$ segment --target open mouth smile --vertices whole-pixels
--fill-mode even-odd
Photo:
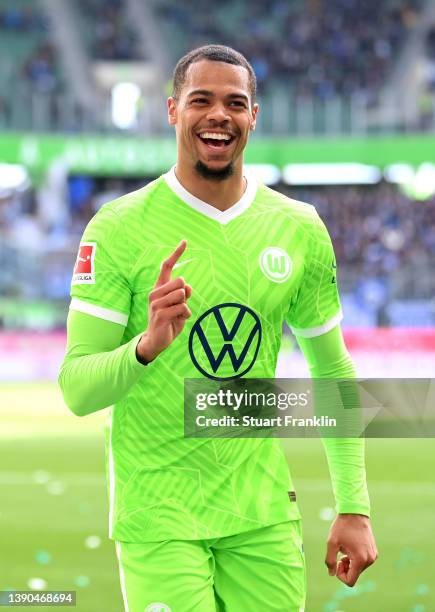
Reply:
[[[215,151],[219,150],[222,151],[229,147],[233,142],[235,140],[235,136],[229,133],[219,132],[204,131],[197,134],[197,136],[204,145],[211,150]]]

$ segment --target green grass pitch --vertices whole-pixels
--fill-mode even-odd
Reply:
[[[29,580],[44,579],[47,589],[77,591],[77,612],[118,612],[123,610],[113,543],[107,539],[108,504],[104,474],[104,451],[103,428],[108,414],[104,412],[81,419],[68,413],[55,385],[0,385],[0,589],[29,589]],[[323,449],[319,440],[289,440],[285,444],[304,521],[305,546],[308,569],[308,591],[307,612],[431,612],[435,609],[435,440],[367,440],[368,477],[373,509],[373,523],[380,554],[378,562],[361,576],[356,588],[350,589],[328,575],[323,561],[333,502]]]

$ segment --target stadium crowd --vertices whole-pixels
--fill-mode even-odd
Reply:
[[[138,60],[142,59],[139,51],[137,37],[128,22],[126,11],[126,3],[122,0],[80,0],[79,7],[82,16],[93,24],[92,29],[92,40],[90,46],[91,56],[95,59],[106,61],[119,61]]]
[[[426,74],[428,90],[435,93],[435,24],[430,29],[427,35],[425,47],[426,56],[428,64],[427,65],[427,74]]]
[[[8,53],[2,53],[0,59],[0,71],[3,84],[9,87],[3,89],[0,105],[0,113],[11,107],[12,100],[8,99],[8,90],[15,93],[15,88],[20,82],[31,91],[46,93],[61,92],[62,84],[56,51],[50,39],[48,22],[40,9],[30,2],[15,6],[0,7],[0,35],[3,39],[2,46],[6,46]]]
[[[380,0],[376,3],[357,0],[313,0],[306,2],[289,2],[285,0],[259,0],[254,3],[222,1],[218,4],[209,2],[200,3],[190,0],[180,3],[175,0],[155,0],[156,11],[160,18],[172,24],[174,29],[181,26],[187,33],[190,46],[216,42],[232,45],[244,53],[254,66],[261,89],[271,81],[292,87],[296,95],[312,95],[323,99],[333,95],[360,93],[373,97],[383,84],[408,30],[412,27],[422,3],[421,0]]]
[[[435,260],[435,197],[423,201],[411,199],[389,182],[373,186],[347,187],[327,187],[308,189],[283,189],[290,197],[313,203],[327,226],[333,242],[343,286],[347,290],[355,290],[357,286],[368,281],[379,284],[385,294],[404,299],[419,298],[433,298],[435,294],[435,279],[431,271]]]
[[[38,30],[41,31],[45,31],[46,27],[46,23],[41,13],[33,6],[29,3],[28,5],[2,7],[0,4],[0,29],[4,31],[17,32],[26,32]]]
[[[276,188],[293,198],[313,203],[324,220],[332,237],[337,258],[340,283],[343,291],[350,293],[360,291],[363,284],[377,287],[385,296],[385,300],[392,298],[409,299],[416,298],[427,299],[435,296],[435,278],[432,271],[435,258],[435,197],[425,201],[413,201],[391,184],[382,183],[376,186],[352,187],[291,188],[280,184]],[[3,270],[9,269],[11,273],[4,276],[0,294],[19,295],[23,288],[19,286],[20,274],[14,274],[14,252],[31,259],[56,256],[56,284],[51,273],[46,285],[33,283],[33,289],[52,298],[67,299],[72,266],[80,236],[90,217],[106,202],[141,185],[137,180],[126,181],[77,177],[69,180],[69,196],[65,201],[67,210],[42,214],[41,208],[42,196],[46,207],[46,195],[38,195],[33,191],[0,198],[0,241],[4,246],[0,251],[0,261]],[[8,255],[8,266],[3,264]]]
[[[282,92],[297,96],[303,103],[305,98],[327,100],[357,95],[363,105],[374,104],[424,0],[379,0],[375,3],[356,0],[294,0],[259,0],[252,4],[244,0],[222,0],[218,3],[207,1],[199,3],[194,0],[153,0],[151,6],[159,29],[164,37],[173,62],[191,47],[212,42],[227,44],[241,50],[252,63],[258,78],[260,93],[269,95]],[[5,86],[0,97],[0,124],[7,127],[13,122],[27,128],[29,117],[24,108],[15,113],[13,98],[22,99],[16,92],[20,81],[27,85],[30,97],[33,92],[52,95],[40,96],[39,104],[47,104],[46,114],[53,120],[44,129],[69,131],[71,124],[80,129],[81,122],[66,116],[75,104],[58,59],[59,54],[52,44],[46,17],[30,0],[16,6],[0,1],[0,32],[13,33],[16,39],[8,48],[9,59],[0,56],[0,84],[13,83],[12,94]],[[91,60],[110,61],[142,60],[138,39],[128,19],[126,4],[123,0],[80,0],[70,5],[71,16]],[[84,127],[94,123],[97,130],[108,127],[99,118],[91,117]],[[427,104],[423,99],[422,115],[428,115]],[[64,94],[72,99],[64,105]],[[9,60],[7,70],[1,68]]]

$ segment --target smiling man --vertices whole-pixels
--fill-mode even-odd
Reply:
[[[180,60],[174,72],[174,93],[168,102],[169,120],[176,128],[178,150],[177,167],[177,176],[185,188],[206,202],[221,210],[227,209],[241,198],[246,187],[246,182],[243,178],[243,154],[250,132],[254,129],[258,106],[255,102],[256,82],[252,68],[242,56],[236,61],[228,51],[220,50],[226,61],[211,61],[200,55],[205,51],[195,50]]]
[[[288,199],[243,175],[243,153],[258,114],[255,73],[244,57],[229,47],[211,45],[190,51],[175,67],[173,96],[168,100],[168,121],[175,126],[178,151],[176,166],[149,185],[105,205],[89,223],[81,243],[72,282],[67,352],[58,378],[67,404],[75,414],[83,416],[111,405],[111,425],[107,440],[107,468],[110,498],[109,535],[116,543],[125,609],[134,612],[206,612],[218,610],[229,612],[300,612],[305,606],[306,575],[300,515],[292,482],[281,446],[276,439],[185,439],[183,432],[184,379],[274,378],[284,320],[290,325],[315,377],[349,377],[355,372],[340,331],[341,312],[335,279],[335,258],[327,231],[312,206]],[[362,439],[324,439],[338,514],[328,537],[326,561],[330,574],[352,586],[377,555],[370,524]]]

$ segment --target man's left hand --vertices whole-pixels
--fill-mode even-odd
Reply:
[[[332,525],[330,531],[327,543],[327,552],[325,562],[328,568],[330,576],[335,576],[347,585],[353,587],[357,581],[359,576],[364,570],[375,562],[378,556],[377,548],[371,526],[370,520],[367,516],[358,514],[339,514]],[[340,551],[344,555],[337,561],[337,555]]]

